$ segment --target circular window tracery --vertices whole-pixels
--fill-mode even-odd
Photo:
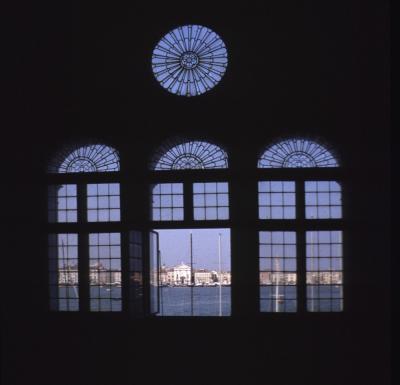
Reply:
[[[162,86],[170,92],[175,94],[189,97],[202,94],[214,87],[220,81],[226,70],[228,61],[227,56],[227,51],[224,43],[220,37],[214,32],[206,27],[198,25],[186,25],[177,28],[166,34],[159,42],[153,51],[152,62],[153,73]]]

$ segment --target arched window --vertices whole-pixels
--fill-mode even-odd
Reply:
[[[150,288],[153,313],[162,316],[225,316],[231,314],[230,285],[231,281],[230,262],[230,238],[229,181],[225,172],[228,167],[228,157],[226,151],[216,144],[201,140],[174,139],[165,143],[155,151],[150,162],[151,177],[150,192],[150,224],[151,228],[150,239],[153,255],[150,259]]]
[[[181,139],[182,140],[175,139],[165,143],[157,150],[153,156],[150,166],[151,170],[182,170],[213,169],[219,169],[228,168],[228,158],[226,153],[223,149],[216,145],[208,142],[195,140],[189,141]]]
[[[324,146],[314,141],[307,139],[287,139],[274,144],[268,147],[261,156],[258,163],[258,168],[302,168],[325,167],[338,167],[338,162],[329,150]]]
[[[257,173],[247,175],[248,186],[242,186],[242,180],[230,169],[227,151],[218,144],[203,139],[173,138],[159,146],[150,157],[147,174],[149,201],[144,205],[132,197],[139,188],[130,183],[123,207],[135,206],[139,214],[121,210],[121,178],[119,152],[110,146],[95,142],[70,146],[57,153],[48,166],[48,211],[50,303],[52,310],[69,311],[113,311],[130,310],[133,315],[153,314],[165,316],[225,316],[231,314],[231,228],[235,228],[232,240],[236,244],[233,256],[238,281],[251,279],[250,272],[241,271],[243,255],[250,259],[256,242],[252,237],[254,225],[258,232],[259,266],[259,313],[290,312],[330,312],[343,310],[343,235],[342,176],[338,158],[326,145],[311,139],[285,139],[266,147],[258,159]],[[242,205],[243,190],[248,199],[258,193],[258,213],[252,210],[252,204]],[[234,307],[238,313],[249,311],[241,308],[241,301],[234,297]],[[231,194],[236,196],[236,206],[231,208]],[[244,294],[250,300],[256,296],[248,291]],[[135,223],[136,231],[130,230],[127,223]],[[240,290],[248,290],[245,284]]]
[[[343,311],[343,234],[342,211],[342,185],[338,160],[326,146],[313,140],[294,138],[280,141],[269,146],[264,150],[258,161],[259,174],[258,191],[259,226],[260,312],[290,312],[301,311],[320,312]]]
[[[114,148],[96,142],[69,146],[60,150],[48,165],[48,202],[50,306],[51,310],[68,311],[120,311],[122,307],[121,286],[122,279],[121,258],[121,244],[120,179],[119,175],[120,167],[118,152]]]
[[[59,152],[49,165],[48,170],[49,173],[71,173],[94,172],[108,172],[119,171],[120,167],[119,162],[119,157],[117,151],[111,147],[101,144],[87,144],[89,145],[67,147]]]

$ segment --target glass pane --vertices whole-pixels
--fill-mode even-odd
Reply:
[[[160,254],[161,258],[159,272],[160,298],[160,315],[169,316],[225,316],[230,315],[230,286],[231,282],[230,261],[230,229],[178,229],[176,230],[156,230],[160,238]],[[152,270],[151,275],[155,275],[156,271]]]

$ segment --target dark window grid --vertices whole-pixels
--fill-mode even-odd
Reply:
[[[195,220],[229,220],[229,187],[227,182],[206,182],[204,183],[193,183],[193,210]]]
[[[97,259],[108,259],[108,258],[112,259],[116,258],[119,259],[121,258],[121,248],[119,244],[116,244],[112,245],[90,245],[89,248],[89,252],[90,260]]]
[[[113,284],[114,281],[115,283],[115,276],[117,273],[119,278],[122,271],[118,270],[114,270],[105,272],[106,271],[92,269],[90,272],[91,287],[101,287]],[[111,290],[107,290],[107,293],[105,293],[105,297],[107,298],[111,298],[115,296]]]
[[[48,209],[48,221],[51,223],[66,223],[64,222],[70,223],[77,222],[77,201],[76,197],[72,198],[58,198],[58,206],[54,209]]]
[[[222,206],[219,206],[215,207],[195,207],[194,210],[194,219],[197,220],[229,220],[229,207]]]
[[[297,236],[295,231],[259,231],[259,245],[277,245],[279,246],[284,245],[296,245],[296,240]]]
[[[56,205],[54,201],[49,201],[49,211],[66,210],[76,210],[77,208],[77,196],[68,197],[48,197],[56,200]]]
[[[307,231],[306,236],[306,240],[307,244],[342,244],[342,231],[340,230],[315,230],[311,231]]]
[[[305,191],[308,192],[336,192],[341,193],[341,186],[339,182],[335,181],[317,180],[319,181],[305,181]]]
[[[60,306],[52,306],[53,311],[54,310],[79,310],[79,286],[77,274],[77,269],[75,272],[71,272],[66,278],[64,274],[62,278],[63,282],[67,277],[68,283],[64,283],[52,284],[49,286],[50,294],[50,301],[55,301],[57,305],[58,301],[63,299],[66,306],[60,309]],[[50,272],[51,277],[57,277],[57,281],[59,281],[59,271]]]
[[[55,262],[53,265],[52,261],[49,271],[52,274],[57,274],[59,279],[60,284],[69,284],[69,282],[73,279],[75,280],[72,284],[76,281],[75,276],[77,272],[78,274],[78,260],[72,259],[71,260],[59,261],[58,262],[58,267],[57,267]]]
[[[342,285],[343,283],[343,272],[341,271],[317,271],[319,272],[312,271],[308,271],[307,274],[307,285],[315,286],[316,285],[324,286],[331,285]]]
[[[183,194],[167,195],[157,195],[153,194],[152,201],[152,220],[183,220],[183,212],[184,208],[183,199]]]
[[[157,221],[174,221],[183,220],[184,216],[184,204],[183,183],[162,183],[160,184],[151,185],[151,219]]]
[[[100,280],[105,284],[116,282],[117,273],[121,273],[121,258],[94,258],[96,259],[91,258],[90,263],[90,275],[94,274],[97,276],[94,279]]]
[[[58,185],[52,185],[48,186],[48,196],[50,197],[54,197],[58,198],[61,197],[76,197],[77,195],[77,185],[75,184],[62,184]]]
[[[122,298],[121,287],[106,287],[103,285],[90,285],[90,307],[92,311],[114,311],[121,310]],[[99,303],[100,305],[96,310]],[[101,306],[102,304],[107,306]],[[117,304],[117,306],[113,306]]]
[[[101,184],[87,184],[87,204],[88,222],[97,222],[120,221],[120,188],[119,183],[105,183]]]
[[[307,232],[306,260],[307,268],[307,310],[311,312],[331,312],[343,310],[343,285],[342,236],[341,231],[315,231],[313,232]]]
[[[120,220],[120,209],[88,209],[88,222],[119,222]]]
[[[66,223],[77,222],[77,185],[73,184],[68,184],[64,185],[53,185],[49,186],[48,191],[48,221],[51,223]]]
[[[201,194],[216,193],[220,194],[224,193],[228,194],[229,192],[229,187],[228,182],[195,182],[197,183],[193,183],[193,193],[196,194]]]
[[[333,243],[331,244],[312,244],[314,245],[307,244],[306,249],[306,263],[308,272],[333,271],[343,271],[342,243]]]
[[[259,219],[296,219],[296,205],[295,182],[291,181],[260,181],[258,184]]]
[[[297,312],[297,299],[285,300],[279,300],[278,305],[276,304],[276,300],[274,299],[260,299],[260,311],[264,313],[293,313]]]
[[[77,217],[77,210],[49,210],[48,213],[48,219],[50,223],[55,223],[53,222],[60,223],[76,223],[78,218]]]
[[[311,257],[307,257],[306,263],[308,272],[321,272],[326,271],[330,272],[341,271],[343,270],[343,261],[341,257],[334,258],[332,257],[322,257],[315,256]]]
[[[260,299],[261,311],[284,312],[292,312],[297,311],[297,273],[292,271],[286,271],[280,270],[279,272],[269,271],[260,271]],[[267,274],[271,272],[271,276],[268,283],[263,283],[263,274]],[[274,303],[274,308],[270,310],[263,310],[267,305],[267,308],[272,306]]]
[[[90,292],[90,311],[122,311],[122,300],[121,285],[117,287],[113,286],[117,280],[121,282],[122,278],[121,261],[121,237],[120,233],[91,233],[89,236],[89,256],[90,264],[89,268]]]
[[[341,285],[307,285],[307,296],[309,300],[313,298],[317,300],[322,299],[343,299],[343,285],[339,284]]]
[[[72,246],[67,246],[61,247],[63,246],[55,247],[49,247],[49,259],[53,259],[63,261],[61,260],[77,259],[78,257],[78,246],[76,245],[70,245]]]
[[[265,285],[260,287],[260,310],[263,312],[297,312],[297,286],[273,285]]]
[[[310,312],[338,312],[343,311],[343,298],[320,299],[317,298],[313,300],[307,299],[307,310]]]
[[[297,271],[297,259],[292,257],[288,257],[272,258],[264,258],[260,257],[260,271],[273,272],[292,273]]]
[[[48,251],[50,260],[56,260],[62,262],[62,261],[75,260],[77,261],[78,257],[78,239],[77,234],[67,234],[57,234],[55,239],[52,234],[49,237],[49,244]]]
[[[122,296],[113,296],[115,297],[99,294],[104,292],[104,287],[99,287],[91,286],[91,291],[92,297],[91,295],[90,305],[91,311],[112,311],[121,310]],[[100,293],[95,297],[98,288]],[[116,307],[112,305],[118,304]]]
[[[57,285],[51,285],[50,288],[51,292],[52,292],[50,296],[52,299],[65,299],[78,300],[79,296],[78,285],[73,285],[63,286],[61,287]]]
[[[49,274],[50,309],[60,311],[79,311],[81,307],[81,284],[82,279],[80,265],[80,247],[78,239],[79,233],[59,233],[57,234],[48,234]]]
[[[297,312],[297,265],[296,236],[295,232],[265,232],[261,231],[259,237],[260,239],[259,244],[260,296],[260,310],[263,312]],[[265,274],[270,276],[266,279]],[[279,258],[275,257],[279,254]]]
[[[63,298],[59,298],[55,299],[51,299],[50,302],[51,309],[59,311],[79,311],[79,299]]]
[[[122,300],[120,299],[111,299],[97,298],[93,298],[90,302],[90,311],[95,312],[120,312],[122,309]]]
[[[121,234],[118,232],[114,232],[112,233],[90,233],[89,236],[89,246],[121,246]]]
[[[50,292],[51,309],[61,311],[79,311],[79,282],[78,255],[77,234],[61,234],[55,235],[53,234],[49,236],[49,278],[50,284],[49,288]],[[62,244],[57,246],[57,242]]]
[[[342,218],[342,198],[340,185],[336,182],[332,181],[305,181],[305,199],[306,219],[337,219]]]
[[[87,185],[87,196],[89,197],[110,196],[120,196],[120,184],[118,183],[91,183]]]
[[[193,198],[194,220],[229,220],[229,199],[228,194],[217,194],[207,193],[205,194],[194,194]]]

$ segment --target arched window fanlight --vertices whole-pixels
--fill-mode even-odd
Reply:
[[[114,172],[120,170],[119,156],[117,151],[112,147],[102,144],[89,144],[82,146],[68,147],[61,151],[57,155],[49,165],[48,170],[49,173],[75,173],[98,172]]]
[[[228,157],[225,151],[215,144],[203,141],[183,141],[181,142],[170,142],[165,144],[158,149],[151,162],[150,167],[153,170],[173,170],[196,169],[215,169],[228,168]]]
[[[162,86],[170,92],[175,94],[189,97],[202,94],[214,87],[221,79],[225,72],[228,63],[226,46],[217,34],[208,28],[198,25],[186,25],[177,28],[166,34],[159,42],[154,49],[152,57],[152,68],[155,76]]]
[[[330,151],[323,146],[316,142],[308,139],[299,139],[296,138],[283,140],[268,147],[258,160],[258,168],[304,168],[327,167],[338,167],[339,165],[337,160]]]

